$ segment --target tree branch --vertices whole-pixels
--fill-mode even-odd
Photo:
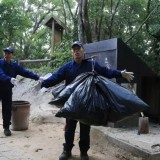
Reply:
[[[160,4],[158,4],[147,16],[139,27],[135,34],[134,34],[124,43],[127,43],[136,36],[146,22],[150,17],[155,10],[160,6]]]
[[[114,13],[112,8],[113,6],[111,5],[111,22],[110,22],[109,30],[111,30],[109,32],[110,35],[109,36],[110,39],[112,37],[112,26],[113,26],[114,18],[117,11],[117,9],[120,3],[120,0],[117,2],[116,6],[115,6]],[[112,1],[111,1],[112,2]],[[111,4],[112,4],[112,3]],[[112,13],[113,12],[113,13]]]

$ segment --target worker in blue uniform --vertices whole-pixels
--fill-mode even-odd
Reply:
[[[11,123],[12,99],[12,89],[16,84],[17,83],[16,76],[19,75],[24,76],[22,77],[30,78],[35,80],[39,80],[40,77],[36,74],[20,66],[16,63],[12,61],[12,58],[14,53],[14,49],[12,47],[8,47],[3,49],[3,54],[4,58],[0,59],[0,99],[2,102],[2,114],[3,122],[4,134],[7,136],[11,136],[11,132],[9,126],[10,128]]]
[[[40,82],[35,86],[35,90],[39,90],[40,88],[45,87],[47,88],[55,85],[65,80],[65,85],[67,85],[71,83],[79,74],[86,72],[92,72],[92,61],[84,59],[84,48],[82,42],[78,41],[75,41],[71,46],[71,52],[73,57],[73,61],[71,61],[63,65],[58,71],[54,73],[47,79]],[[63,151],[59,158],[59,160],[68,160],[71,156],[71,152],[74,145],[74,138],[77,121],[72,119],[67,118],[66,120],[65,135],[65,142],[63,145]],[[80,139],[79,144],[81,160],[89,160],[89,157],[87,153],[90,147],[90,126],[82,123],[80,123]],[[127,72],[126,70],[120,71],[122,70],[115,70],[106,68],[108,67],[100,66],[96,61],[94,65],[94,70],[99,74],[108,78],[114,78],[123,77],[129,80],[129,81],[133,79],[133,72]]]

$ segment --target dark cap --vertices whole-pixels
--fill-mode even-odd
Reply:
[[[72,48],[77,45],[78,46],[83,48],[83,46],[82,42],[78,41],[77,41],[73,42],[73,44],[71,45],[71,49]]]
[[[6,47],[8,48],[4,48],[3,51],[6,52],[14,53],[14,49],[11,47]]]

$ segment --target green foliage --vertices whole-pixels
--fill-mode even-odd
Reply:
[[[157,0],[151,2],[150,6],[148,11],[147,9],[148,1],[144,0],[133,0],[135,1],[127,0],[105,0],[103,5],[101,7],[103,0],[98,0],[96,1],[89,1],[89,15],[91,26],[93,41],[102,40],[117,37],[115,38],[120,38],[129,45],[132,50],[153,69],[156,73],[160,73],[160,66],[158,65],[159,61],[160,53],[160,47],[159,43],[160,39],[160,16],[159,18],[160,10],[159,5],[158,7],[159,1]],[[148,24],[149,33],[147,30],[146,24]],[[98,35],[101,37],[98,39]],[[100,25],[101,22],[101,27]]]
[[[71,44],[72,44],[71,40],[63,40],[63,42],[56,48],[54,53],[52,55],[53,60],[54,58],[53,62],[55,63],[53,63],[55,68],[59,68],[61,66],[65,63],[71,60],[72,60],[71,51],[70,52],[71,48]]]
[[[37,67],[33,68],[34,67],[29,68],[28,66],[28,70],[29,69],[35,73],[36,73],[43,76],[48,73],[55,73],[53,72],[57,71],[57,69],[52,67],[50,64],[50,62],[48,65],[44,65],[38,68]]]
[[[2,0],[0,3],[0,24],[1,22],[0,31],[0,49],[11,45],[15,47],[15,60],[22,59],[34,59],[53,58],[53,62],[45,64],[43,63],[36,66],[42,70],[52,70],[54,71],[68,61],[72,59],[70,52],[70,46],[73,40],[77,39],[79,31],[78,28],[78,17],[76,12],[77,4],[75,0],[67,0],[69,1],[61,0],[28,0],[26,3],[21,0]],[[95,1],[88,1],[88,12],[92,35],[92,41],[97,41],[115,37],[120,38],[129,45],[132,50],[148,64],[158,73],[160,73],[159,56],[160,58],[160,11],[159,0],[149,1],[152,3],[147,11],[147,1],[145,0],[105,0],[97,0]],[[51,40],[52,30],[45,25],[46,18],[52,14],[64,22],[67,26],[64,34],[62,43],[56,47],[54,53],[51,53]],[[28,67],[37,67],[32,64],[28,64]],[[150,15],[149,15],[153,9],[155,11]]]
[[[63,42],[58,46],[57,47],[55,50],[55,52],[51,54],[52,58],[51,62],[44,62],[31,64],[27,64],[26,67],[31,69],[35,72],[41,74],[52,73],[56,71],[63,65],[69,61],[72,60],[72,57],[70,52],[71,48],[72,41],[67,40],[63,40]]]
[[[22,34],[27,27],[29,27],[29,22],[27,18],[23,16],[23,15],[19,7],[18,8],[19,1],[11,0],[3,0],[0,4],[0,25],[1,23],[0,30],[1,34],[0,35],[0,48],[2,48],[8,46],[13,45],[13,42],[15,42],[17,37]]]

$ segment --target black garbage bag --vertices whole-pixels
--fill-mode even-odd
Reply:
[[[59,85],[55,87],[52,91],[52,95],[55,97],[57,97],[60,93],[65,87],[65,83],[60,83]]]
[[[62,101],[63,100],[59,101],[58,99],[55,98],[59,96],[58,95],[63,91],[61,90],[64,90],[66,86],[65,87],[65,83],[61,83],[53,89],[52,92],[53,97],[49,103],[49,104],[53,105],[53,104],[60,108],[63,107],[63,106],[65,102],[64,100]]]
[[[93,125],[100,125],[104,126],[107,125],[107,122],[110,121],[114,122],[124,118],[131,115],[132,114],[143,111],[144,110],[149,108],[150,107],[137,96],[129,90],[121,86],[116,83],[111,81],[104,77],[92,72],[87,72],[89,73],[84,73],[78,77],[82,76],[86,78],[81,82],[75,89],[72,93],[69,98],[64,105],[64,107],[57,112],[55,116],[58,117],[62,117],[75,119],[80,121],[86,124]]]
[[[54,96],[49,103],[50,104],[55,105],[59,108],[62,108],[63,107],[65,103],[73,92],[77,86],[83,82],[84,80],[85,82],[86,77],[90,76],[86,74],[82,74],[78,76],[77,76],[74,81],[70,84],[66,86],[64,85],[66,84],[62,83],[56,87],[52,90],[52,95]]]
[[[110,106],[108,121],[114,122],[122,119],[133,114],[146,110],[150,108],[148,104],[147,104],[142,100],[135,94],[133,92],[126,88],[121,86],[118,84],[109,80],[102,76],[98,76],[98,80],[99,79],[101,83],[99,83],[99,84],[105,95],[108,99]]]

